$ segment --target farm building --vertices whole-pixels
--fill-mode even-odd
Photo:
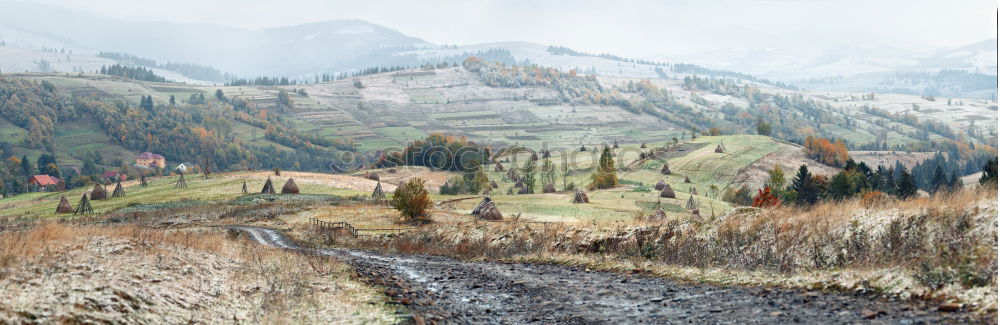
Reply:
[[[136,165],[143,166],[149,168],[165,168],[166,164],[165,158],[161,155],[153,153],[147,151],[143,153],[136,157]]]
[[[36,191],[51,191],[55,190],[59,183],[59,179],[48,175],[34,175],[28,179],[28,184]]]

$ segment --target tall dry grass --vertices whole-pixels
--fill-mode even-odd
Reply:
[[[996,191],[989,189],[975,189],[901,201],[863,202],[859,199],[824,203],[810,208],[786,207],[769,210],[739,208],[714,219],[681,218],[657,223],[631,221],[608,225],[470,224],[428,226],[399,236],[361,240],[355,245],[413,253],[440,254],[472,259],[501,259],[515,256],[553,254],[586,254],[635,259],[679,266],[787,273],[814,270],[901,268],[923,285],[930,288],[959,285],[966,288],[996,286],[997,254],[997,228]]]

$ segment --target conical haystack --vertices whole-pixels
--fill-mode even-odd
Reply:
[[[691,183],[691,182],[688,176],[685,176],[684,181],[684,183]]]
[[[691,187],[690,194],[693,195],[698,195],[698,193],[696,187]]]
[[[363,175],[363,177],[367,179],[379,181],[380,179],[379,175],[377,173],[373,172],[364,172]]]
[[[660,193],[659,196],[663,198],[676,198],[676,196],[669,184],[665,184]]]
[[[517,194],[529,194],[527,188],[526,188],[523,187],[518,190]]]
[[[381,182],[378,182],[371,195],[371,199],[377,204],[383,205],[387,205],[388,201],[384,192],[381,186]]]
[[[499,187],[498,185],[495,181],[491,180],[490,182],[490,186],[495,189]]]
[[[548,183],[550,184],[545,184],[543,187],[543,193],[552,193],[556,192],[556,188],[555,188],[554,184]]]
[[[272,182],[270,178],[271,177],[268,177],[260,193],[263,194],[275,194],[275,190]]]
[[[273,169],[274,176],[281,176],[280,172],[280,168],[277,168],[277,167]]]
[[[525,186],[524,182],[521,180],[517,180],[514,185],[516,187],[524,188]]]
[[[694,196],[690,196],[688,202],[687,200],[686,208],[690,210],[697,210],[698,208],[698,203]]]
[[[585,192],[581,190],[577,190],[574,195],[572,203],[589,203],[589,198]]]
[[[77,207],[74,211],[74,215],[83,214],[90,214],[95,213],[88,198],[86,194],[83,194],[80,201],[77,206]]]
[[[283,186],[281,192],[281,193],[286,194],[299,194],[299,188],[292,178],[289,178]]]
[[[509,195],[513,195],[513,193],[514,195],[513,188],[509,188],[507,193],[505,194]]]
[[[184,175],[184,173],[180,173],[180,177],[179,178],[175,184],[175,189],[183,188],[187,188],[186,181]]]
[[[59,203],[58,204],[56,209],[56,213],[73,213],[74,211],[73,207],[72,207],[68,201],[65,196],[62,196]]]
[[[489,197],[484,197],[480,204],[472,211],[471,215],[477,216],[481,219],[486,220],[502,220],[503,216],[496,206]]]
[[[501,163],[500,162],[496,162],[494,170],[496,172],[504,172],[505,170]]]
[[[146,177],[143,173],[140,178],[140,187],[147,187],[148,185],[146,178]]]
[[[122,185],[120,181],[118,181],[114,190],[112,194],[112,197],[122,197],[126,196]]]
[[[641,143],[640,148],[644,149],[648,147],[647,146],[646,143]]]
[[[103,200],[107,198],[107,194],[106,190],[103,186],[99,184],[95,184],[93,188],[90,193],[90,200]]]
[[[667,186],[666,182],[662,180],[658,180],[656,184],[654,185],[654,189],[660,191],[658,190],[663,190],[663,188]]]
[[[662,221],[666,219],[666,215],[664,211],[660,208],[658,208],[654,210],[654,212],[646,219],[649,221]]]
[[[725,152],[725,148],[723,144],[721,143],[715,148],[715,152],[717,153],[721,153]]]
[[[613,144],[612,148],[614,149],[618,149],[619,147],[619,146],[616,140],[613,143]]]
[[[481,202],[472,210],[470,214],[474,216],[479,216],[483,208],[488,205],[493,205],[491,198],[487,196],[484,196]]]
[[[668,175],[672,174],[671,173],[671,171],[669,167],[669,164],[665,163],[661,169],[661,174]]]
[[[248,194],[248,189],[246,181],[244,180],[242,185],[241,192],[243,194]]]

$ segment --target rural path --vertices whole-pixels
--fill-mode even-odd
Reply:
[[[387,287],[386,293],[407,305],[421,320],[465,324],[518,324],[525,323],[556,324],[709,323],[713,324],[778,323],[885,323],[902,324],[974,322],[968,313],[941,313],[928,305],[897,303],[850,295],[821,293],[787,289],[728,287],[681,283],[666,278],[590,271],[582,269],[548,265],[465,262],[446,257],[419,255],[392,255],[345,249],[312,249],[299,247],[279,232],[271,229],[246,226],[234,226],[261,244],[335,257],[353,265],[361,275],[376,283]]]

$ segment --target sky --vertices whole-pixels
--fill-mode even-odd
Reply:
[[[706,0],[656,1],[652,0],[584,1],[455,1],[361,1],[287,0],[275,1],[253,0],[26,0],[32,2],[87,11],[127,20],[205,23],[252,29],[292,25],[333,19],[356,18],[382,25],[436,44],[468,44],[507,41],[522,41],[565,46],[586,52],[615,54],[634,57],[646,57],[659,54],[687,54],[733,47],[764,49],[778,47],[830,48],[848,44],[905,46],[927,49],[939,49],[955,47],[997,37],[997,9],[995,0],[829,0]]]

